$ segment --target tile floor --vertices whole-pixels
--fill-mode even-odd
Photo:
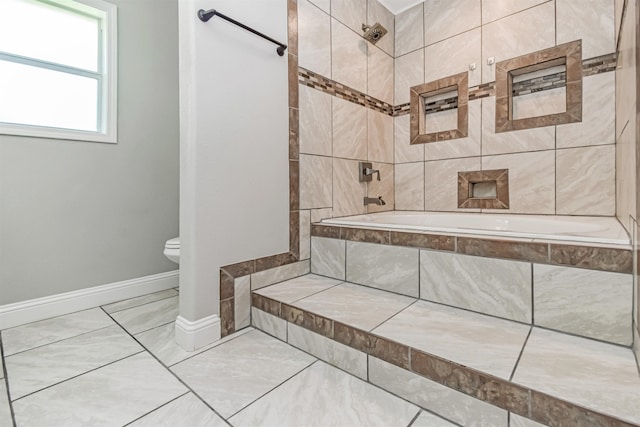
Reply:
[[[291,425],[346,426],[451,426],[455,425],[383,390],[354,377],[260,331],[248,328],[196,352],[185,352],[173,342],[173,325],[178,309],[178,291],[174,289],[0,331],[3,354],[0,360],[0,426],[183,426],[287,426]],[[304,295],[329,289],[339,283],[310,278]],[[299,290],[282,289],[294,301]],[[398,307],[404,306],[403,299],[398,299]]]

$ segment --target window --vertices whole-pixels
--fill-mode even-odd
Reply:
[[[117,69],[116,58],[116,7],[101,0],[0,0],[0,134],[107,142],[116,142]]]

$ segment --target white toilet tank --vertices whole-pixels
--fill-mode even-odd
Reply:
[[[176,263],[179,263],[180,253],[180,238],[176,237],[168,240],[165,245],[164,251],[164,255],[170,260]]]

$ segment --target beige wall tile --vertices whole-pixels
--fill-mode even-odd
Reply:
[[[596,215],[615,215],[615,145],[578,148],[557,150],[556,155],[556,210],[557,214]]]
[[[319,222],[323,219],[328,218],[332,218],[333,216],[333,212],[331,208],[326,208],[322,209],[312,209],[311,212],[311,223],[315,223]]]
[[[289,264],[258,272],[251,275],[251,289],[254,290],[307,274],[310,272],[310,260],[305,260]]]
[[[510,413],[510,427],[545,427],[545,425],[526,418],[513,413]]]
[[[299,104],[300,150],[301,153],[331,156],[332,152],[332,97],[329,95],[316,89],[303,85],[299,85]]]
[[[364,93],[367,93],[367,42],[359,35],[335,19],[331,19],[331,35],[332,57],[331,63],[332,73],[332,78],[336,81]]]
[[[550,47],[555,46],[555,13],[554,2],[548,2],[535,7],[495,21],[482,27],[482,82],[488,82],[495,81],[495,65],[487,65],[487,59],[493,57],[497,62]]]
[[[310,2],[314,4],[324,11],[325,12],[329,14],[330,12],[331,0],[310,0]]]
[[[421,161],[424,159],[424,148],[425,144],[420,144],[410,145],[410,116],[408,115],[398,116],[394,118],[394,159],[396,164],[403,163]]]
[[[610,0],[590,0],[586,6],[584,0],[556,0],[557,38],[557,44],[582,39],[582,58],[590,58],[615,52],[614,17],[614,3]]]
[[[393,95],[394,83],[394,62],[392,57],[377,47],[370,45],[368,48],[368,94],[371,96],[390,104],[394,103]]]
[[[251,295],[251,286],[250,275],[241,277],[234,279],[234,325],[236,331],[251,325],[250,324]]]
[[[299,245],[299,259],[304,260],[310,258],[310,249],[311,227],[311,210],[300,210],[299,213],[299,217],[300,229],[299,234],[300,238]]]
[[[481,25],[481,0],[431,0],[424,3],[425,29],[425,44],[426,46],[447,38],[464,32]]]
[[[516,120],[519,119],[542,116],[566,112],[566,87],[557,88],[528,94],[515,97],[512,97],[512,118]]]
[[[369,213],[385,211],[389,211],[394,209],[394,200],[395,196],[394,191],[394,165],[386,163],[379,163],[373,162],[373,168],[380,171],[381,180],[379,181],[375,178],[367,184],[367,189],[368,197],[382,197],[386,204],[381,206],[372,204],[368,205],[366,211]]]
[[[481,162],[479,157],[474,157],[470,158],[453,159],[425,162],[425,210],[434,211],[475,211],[472,209],[458,209],[457,187],[458,183],[457,179],[459,171],[473,171],[480,170]]]
[[[482,0],[482,22],[485,24],[509,15],[516,13],[547,1],[549,0],[518,0],[514,1],[494,0]]]
[[[555,150],[491,156],[482,157],[482,170],[509,169],[509,182],[510,208],[502,210],[485,210],[488,212],[542,214],[555,214]]]
[[[331,77],[331,23],[329,15],[325,13],[320,9],[306,0],[298,0],[298,31],[299,53],[298,58],[300,66],[315,72],[326,77]]]
[[[480,156],[481,142],[482,126],[481,122],[482,116],[482,100],[475,100],[468,103],[468,137],[457,139],[440,141],[424,144],[425,161],[453,158]]]
[[[362,34],[361,28],[362,24],[366,19],[367,0],[351,0],[347,1],[343,0],[331,0],[331,15],[345,25],[357,33]]]
[[[470,88],[481,83],[481,32],[480,28],[474,29],[430,45],[425,48],[425,82],[430,82],[445,77],[468,71],[469,84]],[[469,65],[475,63],[477,68],[473,71],[469,70]],[[450,54],[455,51],[455,55]]]
[[[366,159],[367,155],[367,108],[356,104],[333,96],[333,156],[336,157],[354,159]]]
[[[335,216],[343,216],[360,214],[365,213],[365,208],[363,203],[363,199],[366,194],[366,183],[359,181],[358,161],[333,158],[333,212]]]
[[[434,113],[430,114],[426,116],[425,125],[425,133],[434,133],[456,129],[458,120],[458,113],[456,108],[452,110],[441,111]]]
[[[388,32],[385,36],[376,43],[377,46],[391,56],[395,56],[394,48],[395,34],[395,19],[394,15],[376,0],[368,0],[367,15],[367,23],[373,24],[373,23],[378,22],[386,28]]]
[[[629,217],[637,218],[636,207],[637,190],[636,185],[636,175],[637,171],[636,156],[637,145],[635,143],[635,123],[629,122],[616,144],[616,167],[615,171],[616,177],[616,214],[619,220],[628,230],[632,230],[630,226]]]
[[[616,137],[620,136],[628,121],[635,119],[636,109],[636,60],[635,37],[635,17],[636,9],[634,1],[628,1],[620,36],[620,40],[616,73]]]
[[[423,2],[397,15],[395,19],[395,55],[400,56],[420,48],[424,47],[424,19]]]
[[[368,123],[368,160],[378,162],[393,163],[394,159],[394,147],[393,143],[394,133],[394,122],[393,117],[376,111],[371,109],[367,109]]]
[[[326,157],[300,154],[300,209],[332,207],[332,158]]]
[[[615,36],[615,40],[617,44],[619,35],[622,18],[622,13],[625,1],[626,0],[614,0],[614,18]]]
[[[344,240],[315,237],[311,237],[311,272],[316,274],[333,278],[340,280],[345,280],[345,256],[346,252]]]
[[[425,183],[424,176],[424,170],[425,166],[423,162],[417,163],[395,164],[395,206],[396,210],[424,210],[424,197],[425,193],[424,188]]]
[[[395,59],[394,82],[394,104],[399,104],[408,103],[410,99],[410,95],[409,91],[410,87],[424,83],[424,50],[418,50],[402,56]]]

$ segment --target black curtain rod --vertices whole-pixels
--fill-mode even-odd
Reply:
[[[288,46],[279,42],[270,37],[247,26],[213,9],[207,11],[200,9],[197,14],[199,19],[204,22],[206,22],[212,18],[212,17],[217,16],[242,28],[271,42],[279,46],[276,49],[278,55],[283,57],[284,53]]]

